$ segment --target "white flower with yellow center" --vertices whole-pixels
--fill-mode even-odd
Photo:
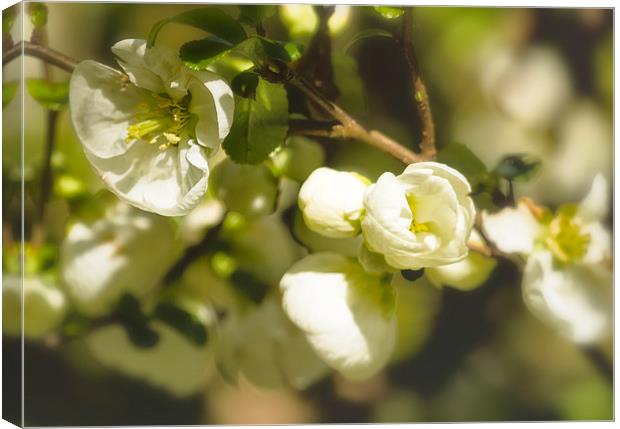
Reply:
[[[99,316],[112,310],[124,293],[130,293],[137,297],[143,297],[157,285],[165,271],[173,262],[175,257],[174,244],[174,232],[168,219],[149,213],[142,212],[123,203],[119,203],[108,211],[105,217],[92,224],[76,223],[70,228],[61,250],[60,269],[67,293],[79,311],[90,316]]]
[[[381,175],[376,183],[368,188],[364,200],[365,214],[361,223],[363,235],[370,251],[383,254],[388,264],[399,269],[417,269],[448,264],[460,261],[468,254],[467,241],[473,226],[475,215],[474,203],[469,196],[471,189],[470,184],[464,176],[449,166],[434,162],[421,162],[408,166],[400,176],[387,172]]]
[[[366,379],[377,373],[388,361],[394,348],[396,333],[395,310],[395,296],[393,288],[384,277],[367,273],[355,259],[332,253],[317,253],[308,256],[293,265],[282,278],[280,285],[283,295],[283,307],[286,314],[305,334],[313,349],[323,361],[349,379],[358,380]]]
[[[483,219],[484,231],[500,250],[509,253],[517,253],[527,258],[522,285],[524,301],[532,313],[555,329],[562,335],[577,343],[585,344],[594,343],[604,338],[611,330],[612,304],[611,237],[602,222],[608,211],[608,191],[605,179],[599,174],[594,180],[591,191],[579,205],[566,205],[558,209],[555,214],[523,201],[515,208],[507,208],[495,214],[484,214]]]
[[[313,171],[301,187],[298,198],[298,203],[303,215],[304,220],[308,228],[327,237],[334,238],[352,237],[358,234],[360,230],[360,221],[363,211],[363,199],[364,193],[371,181],[357,173],[337,171],[327,167],[322,167]]]
[[[72,75],[69,95],[72,121],[77,135],[82,143],[86,156],[108,188],[120,198],[141,209],[169,216],[184,215],[200,202],[207,189],[209,169],[207,155],[216,150],[230,130],[234,107],[232,91],[220,77],[208,71],[192,71],[185,67],[174,50],[162,47],[146,48],[146,40],[128,39],[116,43],[112,49],[125,73],[91,60],[80,62]]]

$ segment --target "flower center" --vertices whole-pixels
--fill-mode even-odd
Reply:
[[[588,246],[590,242],[590,234],[582,231],[582,226],[578,220],[574,216],[575,209],[570,207],[560,209],[554,218],[550,221],[544,242],[557,259],[562,262],[566,263],[578,261],[586,254]]]
[[[150,103],[144,102],[139,105],[139,111],[135,116],[136,121],[128,127],[126,141],[141,140],[148,142],[150,144],[159,144],[159,149],[164,150],[172,145],[176,145],[180,142],[182,133],[189,124],[193,117],[189,110],[189,95],[178,101],[153,93],[153,99]]]
[[[416,215],[415,217],[416,207],[417,203],[413,194],[407,194],[406,197],[407,202],[412,214],[412,220],[409,229],[412,233],[430,232],[430,228],[429,223],[420,223],[416,222]]]

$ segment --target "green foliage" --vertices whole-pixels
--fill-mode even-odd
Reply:
[[[233,125],[222,145],[227,154],[236,162],[244,164],[256,164],[265,160],[274,149],[284,143],[288,130],[288,101],[286,92],[282,86],[260,79],[256,89],[255,99],[236,97],[235,110]]]
[[[355,115],[363,115],[367,109],[367,103],[364,90],[364,86],[359,74],[356,60],[350,56],[342,54],[332,54],[332,63],[334,75],[334,81],[339,91],[338,99],[336,100],[339,105],[349,112]]]
[[[13,81],[2,84],[2,108],[6,107],[10,103],[17,93],[18,87],[18,81]]]
[[[177,306],[169,302],[160,302],[155,310],[154,317],[162,321],[186,337],[194,343],[199,345],[203,345],[207,343],[208,337],[207,329],[196,316]]]
[[[159,33],[164,26],[170,23],[178,23],[194,27],[202,30],[228,43],[235,45],[245,40],[247,36],[241,24],[227,14],[218,9],[212,8],[202,8],[187,11],[172,17],[161,20],[154,25],[149,33],[147,46],[153,46]]]
[[[345,47],[345,52],[349,52],[354,45],[363,40],[374,38],[386,38],[391,40],[395,40],[393,34],[386,30],[380,29],[366,29],[355,34]]]
[[[215,61],[220,58],[234,46],[230,43],[219,38],[211,36],[208,37],[201,40],[196,40],[188,42],[181,46],[179,55],[181,59],[188,68],[195,70],[204,70]]]
[[[149,325],[149,319],[142,311],[140,304],[136,298],[129,294],[125,294],[121,299],[114,313],[116,317],[123,325],[131,342],[138,347],[145,348],[149,348],[155,346],[159,340],[159,334],[152,329]]]
[[[527,181],[533,177],[533,176],[538,170],[541,164],[540,160],[528,154],[517,154],[513,155],[509,155],[503,158],[493,170],[496,174],[509,180],[522,181]]]
[[[228,210],[239,213],[249,218],[258,217],[270,214],[274,211],[277,199],[277,181],[267,166],[263,165],[255,165],[239,164],[227,159],[216,166],[211,174],[210,181],[214,195],[224,203]]]
[[[488,171],[485,165],[468,147],[461,143],[450,143],[441,149],[437,155],[437,161],[448,165],[454,168],[463,174],[468,180],[472,186],[474,193],[483,189],[487,189],[494,186],[495,180]]]
[[[27,3],[27,7],[30,19],[35,29],[44,26],[47,22],[48,11],[47,6],[43,3]]]
[[[247,39],[236,47],[235,52],[247,58],[259,66],[265,64],[270,60],[275,60],[289,63],[298,59],[301,55],[301,49],[299,45],[289,42],[282,42],[276,41],[260,36],[255,36]]]
[[[26,88],[31,97],[41,104],[45,108],[52,110],[59,110],[68,102],[69,92],[69,82],[49,82],[45,80],[32,78],[26,80]]]
[[[249,4],[247,5],[240,5],[238,6],[240,10],[239,19],[242,22],[247,24],[254,25],[271,16],[276,12],[276,5],[258,4]]]
[[[404,8],[400,7],[382,6],[374,6],[375,11],[379,13],[383,18],[390,19],[394,19],[398,18],[404,14]]]
[[[8,35],[11,31],[13,27],[16,14],[15,9],[15,5],[7,8],[2,11],[2,28],[3,34]]]
[[[259,76],[255,72],[251,71],[246,71],[238,74],[231,82],[231,88],[235,94],[241,97],[255,99],[256,94],[256,90],[259,83]]]

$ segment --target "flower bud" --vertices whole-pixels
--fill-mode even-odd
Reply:
[[[355,259],[332,253],[316,253],[308,256],[293,265],[282,278],[280,285],[283,295],[283,305],[285,313],[303,332],[317,355],[333,368],[349,379],[358,380],[366,379],[377,373],[387,362],[394,347],[396,332],[396,324],[394,315],[395,295],[392,287],[382,277],[366,273]]]
[[[341,238],[355,236],[360,232],[360,220],[363,210],[363,199],[365,190],[370,183],[368,179],[356,173],[336,171],[325,166],[314,171],[308,178],[301,187],[298,199],[299,206],[302,211],[305,222],[310,229],[325,236],[333,238]]]
[[[278,150],[271,155],[271,159],[276,170],[281,174],[299,182],[305,181],[310,174],[316,169],[320,168],[324,163],[325,157],[323,149],[319,144],[307,138],[294,136],[288,139],[287,145]]]
[[[40,277],[25,277],[23,283],[23,309],[24,337],[34,339],[39,339],[57,327],[65,316],[66,310],[66,301],[63,293]],[[20,316],[22,295],[21,278],[13,275],[7,275],[3,280],[3,333],[14,336],[19,336],[21,332],[21,320]]]

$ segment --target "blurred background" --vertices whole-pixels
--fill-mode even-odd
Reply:
[[[332,374],[301,392],[290,388],[262,389],[242,380],[237,387],[226,383],[209,360],[205,385],[197,392],[180,397],[143,377],[134,377],[99,363],[80,339],[58,346],[41,342],[25,342],[25,425],[234,424],[319,423],[612,419],[613,387],[576,346],[558,336],[528,312],[521,299],[520,275],[514,266],[501,261],[486,284],[470,293],[447,288],[440,290],[425,284],[400,290],[399,303],[410,310],[399,313],[399,341],[391,363],[380,375],[357,384]],[[529,153],[543,161],[534,179],[516,185],[516,196],[526,195],[549,207],[583,199],[597,172],[612,180],[613,38],[613,11],[609,9],[544,9],[414,7],[414,36],[419,62],[427,85],[436,125],[438,145],[463,142],[491,169],[507,153]],[[338,6],[331,20],[336,84],[342,93],[338,102],[362,122],[413,148],[419,129],[415,108],[404,88],[408,73],[397,46],[386,39],[365,39],[346,49],[353,36],[365,28],[393,29],[397,24],[383,19],[371,7]],[[155,22],[197,5],[49,3],[49,46],[75,59],[94,59],[117,68],[109,48],[124,38],[145,38]],[[95,195],[103,187],[85,158],[73,132],[67,108],[59,112],[56,149],[53,158],[56,180],[46,223],[52,241],[63,239],[71,209],[71,189]],[[21,108],[17,99],[3,110],[3,238],[19,232],[20,136],[14,122]],[[34,209],[33,200],[44,157],[46,112],[26,93],[25,98],[24,174],[27,214]],[[374,181],[384,171],[401,172],[401,163],[366,145],[338,141],[325,147],[327,166],[361,171]],[[269,37],[307,43],[318,21],[310,5],[284,6],[264,23]],[[202,35],[199,30],[172,25],[160,34],[158,42],[175,48]],[[19,361],[19,341],[4,336],[5,365]],[[43,67],[37,59],[25,58],[24,76],[43,77]],[[2,69],[5,81],[19,77],[19,63],[15,62]],[[5,384],[20,382],[18,371],[4,371]],[[53,79],[68,80],[68,74],[54,69]],[[26,19],[23,30],[27,38],[33,26]],[[216,6],[236,16],[235,6]],[[611,360],[611,342],[603,347]],[[163,364],[161,371],[176,370]]]

